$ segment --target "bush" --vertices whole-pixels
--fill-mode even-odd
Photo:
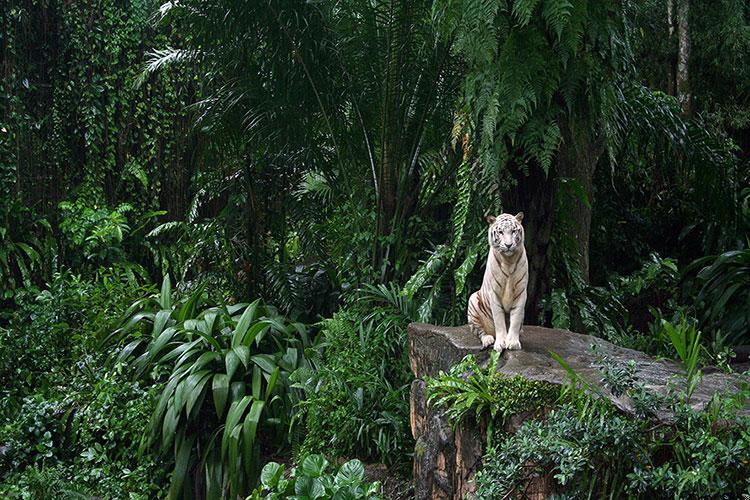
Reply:
[[[603,403],[592,402],[587,410],[581,414],[573,404],[567,404],[551,412],[544,421],[534,420],[526,421],[516,433],[503,440],[495,447],[489,448],[483,458],[483,469],[476,475],[477,498],[502,498],[523,487],[530,477],[543,475],[550,471],[559,490],[576,498],[589,496],[599,483],[604,483],[597,493],[598,497],[621,494],[625,475],[642,451],[639,437],[641,430],[637,423],[617,413],[614,409]]]
[[[315,372],[310,372],[300,385],[305,388],[306,400],[299,405],[306,415],[306,436],[298,455],[302,457],[310,453],[323,453],[330,457],[347,457],[356,456],[382,462],[399,470],[406,470],[413,443],[408,427],[409,387],[411,379],[406,350],[406,327],[411,313],[408,302],[393,289],[382,287],[366,289],[357,295],[358,300],[322,323],[323,341],[318,350]]]
[[[381,488],[378,482],[366,483],[364,479],[364,465],[356,459],[344,463],[335,474],[327,472],[329,463],[322,455],[308,455],[300,466],[293,468],[287,477],[283,465],[273,462],[264,465],[261,475],[261,486],[247,500],[273,500],[291,498],[307,498],[313,500],[318,498],[333,499],[357,499],[378,500]]]
[[[139,498],[150,498],[162,495],[166,480],[165,467],[154,454],[140,453],[140,446],[154,402],[154,389],[147,390],[135,383],[127,381],[119,373],[107,371],[102,364],[93,364],[98,367],[92,374],[77,370],[64,390],[65,394],[52,394],[46,399],[39,395],[26,398],[17,417],[4,425],[0,431],[0,447],[4,450],[0,457],[0,493],[28,498],[54,498],[70,496],[74,492],[110,498],[123,498],[129,495]]]
[[[732,251],[715,256],[709,256],[698,259],[685,269],[685,288],[683,292],[686,297],[694,298],[694,306],[703,330],[711,333],[713,337],[720,336],[730,345],[750,344],[750,282],[750,248]]]
[[[130,279],[120,270],[103,271],[93,278],[84,278],[66,271],[55,274],[48,288],[40,292],[33,289],[18,294],[19,307],[11,317],[7,326],[0,329],[0,379],[6,381],[0,388],[0,399],[5,402],[0,409],[0,419],[13,414],[24,396],[38,390],[44,393],[55,384],[63,381],[63,374],[70,371],[78,358],[86,353],[96,353],[100,333],[111,328],[132,298],[149,290]]]
[[[559,396],[561,390],[558,386],[546,382],[529,380],[519,375],[510,377],[497,372],[498,353],[493,351],[486,368],[480,368],[473,355],[466,356],[461,362],[452,367],[448,374],[441,372],[436,379],[427,379],[428,401],[437,407],[444,408],[447,415],[455,426],[468,417],[473,418],[474,423],[487,423],[490,429],[495,421],[501,425],[512,415],[524,412],[533,412],[553,405]]]
[[[621,413],[605,398],[592,396],[575,389],[569,392],[570,400],[563,403],[542,420],[526,420],[515,434],[505,436],[495,445],[488,448],[483,459],[483,468],[476,476],[478,498],[501,498],[522,490],[531,479],[549,474],[555,493],[576,498],[600,498],[613,496],[695,498],[737,498],[750,492],[750,462],[747,458],[750,447],[750,417],[741,414],[750,394],[746,382],[738,393],[724,399],[716,397],[705,411],[698,411],[689,406],[687,396],[699,371],[688,377],[686,388],[663,396],[652,393],[637,380],[630,366],[614,366],[610,360],[603,359],[603,383],[616,395],[626,394],[644,408],[660,407],[671,410],[675,417],[673,425],[654,425],[647,419],[635,419]],[[683,332],[689,329],[684,325],[673,334],[685,337],[676,343],[685,347],[681,357],[686,367],[696,366],[691,354],[698,346],[697,338]],[[641,418],[651,412],[641,412]]]
[[[166,277],[160,294],[136,301],[127,312],[120,326],[105,340],[122,346],[118,361],[133,360],[136,376],[149,376],[163,384],[148,429],[148,444],[157,445],[164,452],[173,450],[174,467],[169,495],[173,498],[179,496],[188,485],[187,479],[197,474],[205,478],[205,482],[194,484],[210,498],[246,493],[253,486],[259,472],[260,445],[279,445],[283,440],[298,397],[288,383],[291,373],[305,366],[304,349],[309,343],[305,327],[279,316],[273,308],[256,301],[250,304],[219,305],[211,306],[204,303],[204,286],[178,301],[173,301],[170,281]]]

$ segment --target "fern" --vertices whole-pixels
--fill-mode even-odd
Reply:
[[[557,35],[558,41],[561,37],[563,31],[568,24],[571,16],[571,11],[573,10],[573,6],[568,0],[545,0],[545,1],[542,11],[542,16],[547,24],[548,28]]]
[[[513,2],[512,13],[520,28],[526,26],[530,21],[535,8],[539,5],[539,0],[517,0]]]

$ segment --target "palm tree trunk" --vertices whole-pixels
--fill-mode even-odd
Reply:
[[[684,114],[688,116],[692,114],[692,97],[689,82],[689,63],[691,47],[689,25],[689,0],[678,0],[677,14],[678,34],[678,55],[676,85],[677,96]]]

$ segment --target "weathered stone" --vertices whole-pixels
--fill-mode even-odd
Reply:
[[[463,427],[452,430],[444,415],[427,404],[424,377],[436,377],[440,371],[447,371],[467,355],[473,353],[481,364],[487,361],[490,350],[482,350],[479,339],[469,332],[468,327],[444,327],[426,324],[414,323],[409,326],[409,355],[412,370],[416,378],[411,387],[411,417],[412,431],[417,443],[414,461],[415,499],[471,498],[474,492],[473,475],[480,465],[483,448],[482,430]],[[549,355],[553,351],[580,376],[594,384],[599,384],[599,372],[595,365],[597,361],[590,348],[595,344],[599,354],[621,363],[636,361],[636,378],[650,390],[663,394],[667,392],[672,381],[676,381],[678,386],[683,372],[677,363],[653,358],[641,352],[620,347],[601,339],[568,331],[525,325],[521,333],[522,351],[503,351],[498,364],[498,371],[510,375],[521,375],[529,379],[561,384],[568,383],[567,371]],[[743,377],[707,370],[691,398],[691,405],[698,409],[704,407],[716,393],[726,393],[736,390]],[[543,498],[551,492],[551,477],[542,476],[531,480],[527,493],[536,498]],[[632,402],[627,396],[614,397],[607,391],[603,391],[617,407],[628,414],[634,414]],[[514,416],[506,425],[506,431],[515,431],[531,414]],[[669,422],[672,416],[665,410],[656,416],[657,420]]]

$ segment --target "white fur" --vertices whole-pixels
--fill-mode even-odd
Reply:
[[[528,262],[524,245],[524,233],[521,224],[523,213],[515,216],[508,214],[488,218],[490,225],[488,232],[489,250],[485,272],[481,288],[470,296],[467,313],[470,328],[480,337],[483,348],[493,344],[495,350],[500,352],[504,349],[514,350],[521,349],[520,332],[524,317],[524,310],[527,296],[528,270]],[[506,314],[510,315],[506,322]]]

